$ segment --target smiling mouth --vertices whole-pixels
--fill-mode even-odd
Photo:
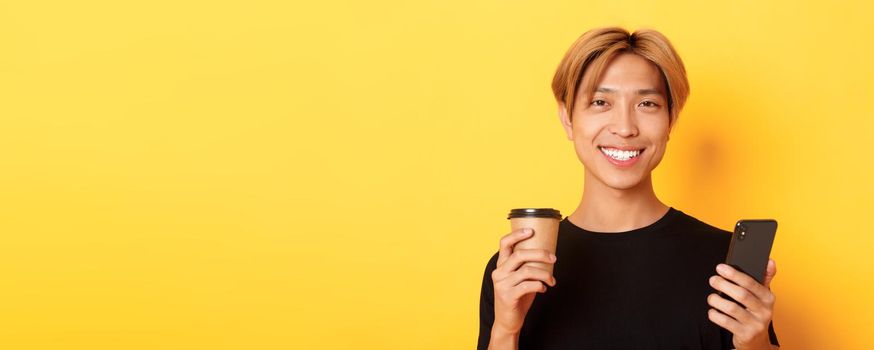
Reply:
[[[598,148],[602,153],[611,158],[618,161],[627,161],[637,157],[642,154],[645,148],[633,150],[622,150],[610,147],[605,147],[599,146]]]

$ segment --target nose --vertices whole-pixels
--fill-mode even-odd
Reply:
[[[611,120],[608,130],[613,134],[624,138],[633,137],[638,135],[639,131],[632,107],[626,107],[622,108],[616,108]]]

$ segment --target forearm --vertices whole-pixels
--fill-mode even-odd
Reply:
[[[496,329],[498,327],[493,327],[490,337],[489,345],[488,350],[518,350],[518,340],[519,334],[517,333],[508,332]]]

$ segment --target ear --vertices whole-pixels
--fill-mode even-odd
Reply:
[[[571,120],[570,120],[566,106],[564,102],[558,102],[558,115],[561,123],[567,135],[568,140],[573,140],[573,128]]]

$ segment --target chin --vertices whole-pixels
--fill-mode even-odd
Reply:
[[[618,190],[626,190],[631,189],[636,187],[643,181],[644,177],[640,176],[607,176],[605,177],[599,177],[605,185],[611,188]]]
[[[649,173],[640,169],[635,169],[621,170],[613,169],[611,164],[605,167],[599,167],[603,164],[596,164],[592,167],[586,167],[587,171],[591,173],[592,178],[610,188],[618,190],[628,190],[637,187],[647,179]]]

